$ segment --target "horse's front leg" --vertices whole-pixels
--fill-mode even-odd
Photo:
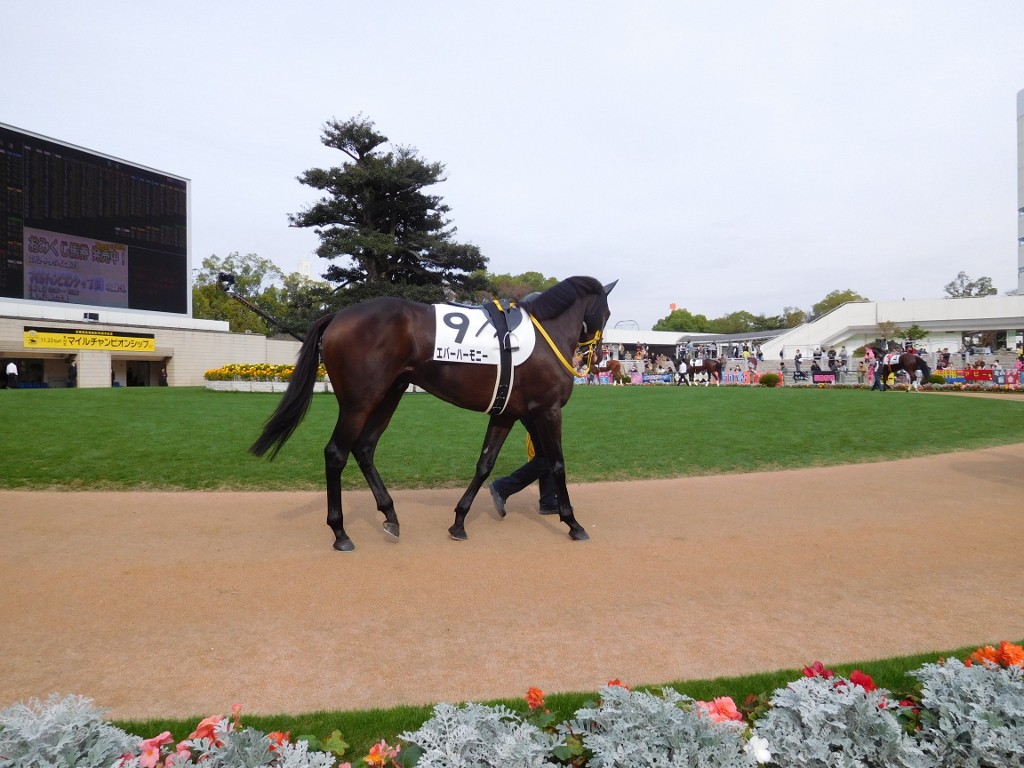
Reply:
[[[533,416],[534,434],[539,452],[546,460],[556,485],[560,520],[568,526],[570,539],[580,541],[589,540],[589,535],[575,518],[568,494],[561,438],[562,417],[560,406]]]
[[[493,468],[502,446],[516,420],[500,416],[492,416],[489,421],[482,449],[476,467],[475,475],[455,508],[455,519],[453,524],[448,530],[452,539],[462,541],[468,539],[464,526],[465,519],[476,495]]]

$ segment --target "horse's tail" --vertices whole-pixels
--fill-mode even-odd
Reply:
[[[922,369],[923,373],[922,377],[925,382],[932,375],[932,370],[924,359],[924,358],[918,355],[918,366]]]
[[[265,424],[263,432],[249,449],[253,455],[262,456],[269,450],[272,461],[303,419],[311,402],[320,359],[319,344],[325,328],[333,318],[333,314],[318,319],[310,329],[300,350],[293,373],[285,393],[277,408]]]

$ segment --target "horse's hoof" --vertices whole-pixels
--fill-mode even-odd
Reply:
[[[392,536],[397,539],[399,536],[399,523],[395,522],[385,521],[382,525],[386,533]]]
[[[355,551],[355,545],[351,540],[346,538],[347,539],[337,539],[332,547],[336,550],[343,552]]]
[[[464,529],[452,526],[448,531],[452,539],[458,541],[466,541],[468,537]]]
[[[570,538],[575,541],[586,541],[590,539],[590,538],[586,531],[581,528],[577,531],[570,531]]]

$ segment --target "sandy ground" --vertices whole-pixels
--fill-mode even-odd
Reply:
[[[485,491],[477,500],[467,522],[468,542],[447,539],[458,490],[396,491],[403,532],[399,543],[385,536],[368,491],[346,493],[347,529],[359,548],[353,553],[334,553],[321,493],[76,493],[0,492],[0,707],[55,691],[85,694],[120,718],[206,715],[241,702],[250,713],[301,712],[521,696],[532,685],[549,692],[596,689],[613,677],[633,684],[737,674],[806,664],[860,660],[1024,637],[1024,445],[886,463],[735,476],[572,486],[573,503],[592,540],[572,543],[556,518],[536,515],[536,490],[511,498],[508,519],[498,521]]]

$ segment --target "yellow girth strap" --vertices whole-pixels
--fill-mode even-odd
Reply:
[[[530,317],[531,321],[555,354],[557,358],[570,373],[574,378],[579,374],[565,358],[554,343],[548,334],[536,318],[531,313]],[[591,369],[593,363],[594,351],[601,337],[601,331],[598,331],[592,340],[577,345],[583,347],[590,347],[588,352],[587,371]]]

